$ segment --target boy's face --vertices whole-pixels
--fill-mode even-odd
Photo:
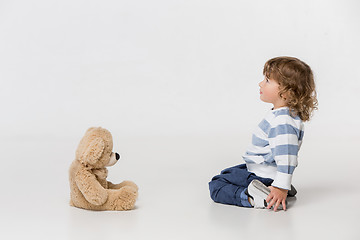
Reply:
[[[279,93],[280,89],[279,88],[280,86],[276,80],[270,79],[265,76],[264,80],[259,83],[260,89],[260,99],[265,102],[274,104],[274,109],[275,109],[286,106],[286,103],[284,99],[280,97]]]

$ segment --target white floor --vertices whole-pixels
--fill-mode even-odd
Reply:
[[[94,212],[73,208],[68,205],[69,195],[67,171],[74,156],[74,152],[79,139],[61,139],[52,137],[32,138],[17,138],[2,140],[0,153],[2,161],[0,211],[0,230],[1,239],[106,239],[244,239],[248,238],[257,239],[360,239],[359,217],[360,218],[358,175],[360,165],[358,152],[359,138],[337,138],[336,140],[315,135],[307,135],[299,159],[300,163],[295,173],[294,184],[299,192],[297,198],[291,202],[288,211],[273,212],[268,210],[257,210],[217,204],[210,199],[208,189],[208,180],[224,168],[241,163],[241,155],[246,146],[248,138],[243,136],[220,136],[198,137],[194,136],[172,137],[140,137],[122,138],[114,136],[115,148],[122,156],[121,161],[109,169],[109,181],[118,182],[127,179],[132,180],[139,185],[140,193],[135,210],[126,212]]]

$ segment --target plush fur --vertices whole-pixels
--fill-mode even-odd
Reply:
[[[91,128],[87,130],[76,151],[76,155],[75,159],[71,165],[69,170],[70,192],[70,205],[80,208],[92,210],[130,210],[134,208],[138,193],[138,188],[136,184],[130,181],[125,181],[119,184],[114,184],[106,180],[108,171],[107,171],[106,167],[114,157],[114,153],[112,152],[113,142],[111,133],[106,129],[98,127],[99,128]]]

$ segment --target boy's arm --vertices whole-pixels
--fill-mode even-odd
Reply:
[[[297,158],[299,147],[298,132],[296,128],[289,124],[280,124],[270,130],[269,137],[271,150],[277,165],[277,172],[271,187],[270,188],[271,192],[268,197],[266,201],[269,202],[268,208],[274,207],[275,212],[281,203],[286,210],[285,202],[288,192],[291,188],[292,175],[297,165]]]
[[[283,189],[291,190],[291,182],[293,173],[298,163],[297,159],[299,148],[299,142],[296,129],[292,125],[288,124],[283,124],[275,127],[270,130],[269,136],[269,140],[271,151],[277,166],[277,170],[272,186]]]

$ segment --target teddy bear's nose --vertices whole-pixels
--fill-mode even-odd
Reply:
[[[120,159],[120,155],[117,153],[115,153],[116,160],[119,160]]]

